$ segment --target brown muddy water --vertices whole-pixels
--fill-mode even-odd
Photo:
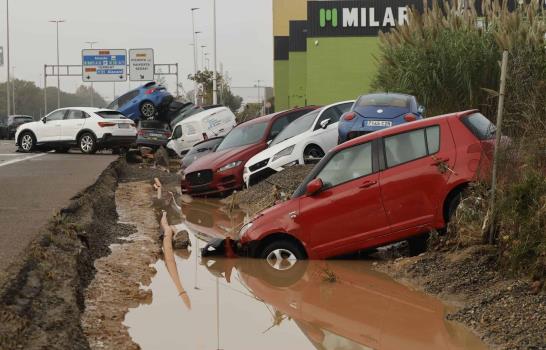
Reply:
[[[188,231],[193,245],[187,250],[176,250],[170,260],[177,264],[169,270],[164,260],[157,261],[153,266],[157,272],[148,287],[141,287],[152,294],[152,301],[129,310],[124,322],[133,341],[143,349],[222,349],[226,350],[267,349],[299,350],[304,349],[346,350],[383,349],[401,350],[452,349],[488,349],[474,334],[458,324],[445,320],[447,307],[436,299],[397,283],[385,275],[372,270],[370,261],[306,261],[283,265],[284,270],[276,270],[265,261],[251,259],[201,258],[200,250],[208,239],[232,234],[244,217],[244,213],[236,212],[228,216],[218,203],[207,201],[195,201],[188,205],[183,205],[180,222],[172,222],[178,231]],[[179,294],[182,287],[187,292]]]

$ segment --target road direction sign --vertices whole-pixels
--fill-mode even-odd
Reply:
[[[82,52],[82,80],[88,82],[110,82],[127,81],[127,51],[123,49],[84,49]]]
[[[154,53],[153,49],[130,49],[129,52],[130,62],[129,67],[129,77],[131,81],[154,81]]]

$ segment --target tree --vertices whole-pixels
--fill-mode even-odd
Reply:
[[[220,103],[231,109],[233,112],[237,112],[240,108],[243,100],[242,97],[234,95],[231,91],[230,84],[230,80],[229,75],[225,77],[219,73],[217,77],[219,103]],[[199,71],[194,75],[189,74],[188,79],[193,81],[200,85],[200,98],[201,104],[213,104],[213,81],[214,73],[210,70],[205,70],[203,71]]]

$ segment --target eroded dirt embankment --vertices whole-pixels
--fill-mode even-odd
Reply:
[[[116,207],[115,193],[119,182],[151,180],[155,177],[174,181],[176,176],[158,170],[136,166],[128,166],[123,159],[113,163],[104,171],[95,184],[74,198],[69,206],[56,215],[27,249],[27,254],[14,264],[10,274],[0,288],[0,349],[89,349],[90,345],[83,331],[81,318],[85,308],[84,301],[85,291],[95,276],[95,261],[110,254],[110,244],[127,242],[126,237],[138,234],[137,226],[119,222]],[[140,301],[139,285],[135,285],[137,279],[146,277],[138,274],[128,279],[132,285],[123,291],[127,293],[125,301],[137,296]],[[127,275],[122,266],[118,266],[116,272]],[[134,188],[135,192],[145,196],[147,192]],[[150,206],[150,198],[146,197],[145,204]],[[130,186],[138,186],[127,184],[126,190],[131,190]],[[89,292],[97,291],[93,286]],[[154,234],[159,233],[154,226]],[[125,260],[126,265],[132,262]]]

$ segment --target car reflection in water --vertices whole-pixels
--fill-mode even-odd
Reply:
[[[382,349],[390,350],[487,349],[473,334],[458,324],[445,320],[445,306],[437,300],[420,292],[413,291],[406,287],[371,269],[369,262],[357,261],[301,261],[294,264],[284,265],[285,271],[275,270],[265,260],[217,258],[201,261],[213,275],[223,277],[230,283],[233,278],[236,271],[241,281],[256,298],[275,308],[275,317],[279,323],[292,318],[304,334],[317,349],[347,350]]]
[[[238,232],[241,227],[245,217],[245,213],[240,210],[231,210],[219,201],[205,200],[193,200],[190,204],[184,203],[181,205],[182,209],[182,213],[188,227],[199,239],[208,242],[214,239],[230,237],[236,240]]]

